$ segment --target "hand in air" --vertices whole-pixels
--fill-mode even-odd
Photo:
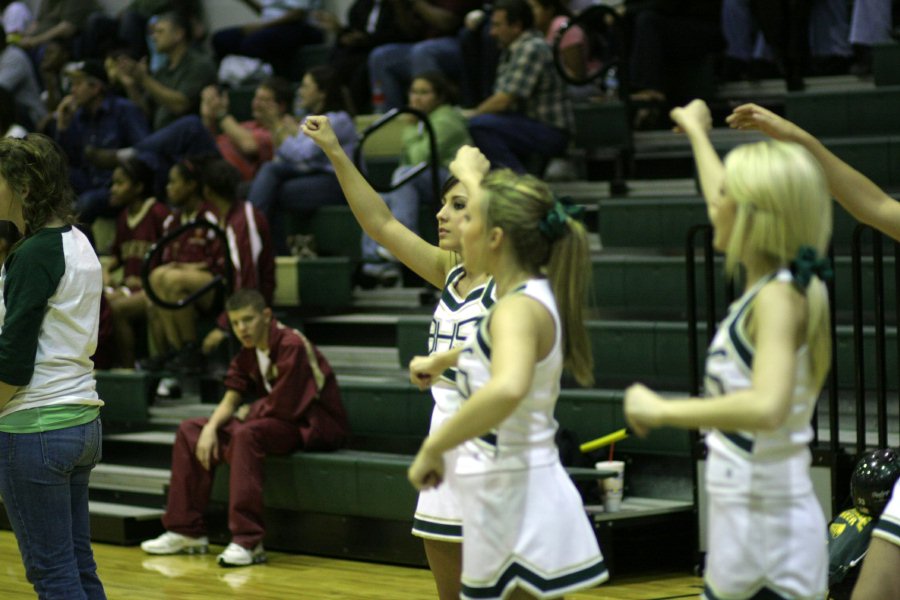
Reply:
[[[320,115],[313,115],[305,118],[301,125],[301,130],[319,146],[324,150],[331,147],[340,145],[329,121],[328,117]]]
[[[459,179],[463,180],[470,176],[476,176],[479,180],[485,176],[490,168],[490,162],[479,149],[473,146],[464,145],[459,149],[454,159],[449,166],[451,173]]]
[[[793,123],[758,105],[750,103],[736,107],[726,120],[729,126],[735,129],[746,130],[757,130],[777,140],[788,141],[794,141],[802,130]]]
[[[674,131],[687,133],[693,129],[698,129],[703,132],[708,132],[712,127],[712,119],[710,111],[707,105],[703,100],[695,99],[685,106],[673,108],[669,115],[675,124]]]

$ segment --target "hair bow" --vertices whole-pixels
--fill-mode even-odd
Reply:
[[[565,235],[567,231],[566,219],[570,218],[582,220],[584,212],[584,207],[573,203],[571,198],[567,196],[556,200],[553,206],[540,221],[538,225],[540,231],[545,237],[551,241],[556,241]]]
[[[794,282],[801,291],[805,291],[807,288],[813,275],[815,275],[822,280],[830,280],[833,276],[833,270],[830,261],[827,257],[819,258],[815,249],[810,246],[801,246],[795,258],[790,264],[790,269],[794,277]]]

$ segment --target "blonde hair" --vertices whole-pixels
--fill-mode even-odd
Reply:
[[[733,276],[743,258],[752,256],[772,270],[788,266],[797,256],[802,246],[812,247],[820,258],[826,256],[832,228],[832,207],[825,176],[817,160],[806,150],[797,144],[775,141],[765,141],[741,146],[730,152],[725,161],[725,193],[736,204],[736,216],[726,251],[726,271]],[[831,362],[831,341],[827,290],[823,281],[814,275],[806,289],[808,310],[805,340],[810,352],[813,378],[819,387],[823,384]]]
[[[562,344],[565,368],[573,374],[580,385],[587,387],[593,384],[593,360],[588,337],[583,320],[583,307],[591,274],[588,241],[582,223],[570,218],[565,219],[559,236],[552,240],[541,229],[541,223],[554,208],[556,201],[546,183],[530,175],[519,175],[505,169],[489,173],[482,182],[485,215],[488,227],[500,227],[510,241],[514,255],[521,266],[531,272],[547,274],[559,309],[562,331]]]

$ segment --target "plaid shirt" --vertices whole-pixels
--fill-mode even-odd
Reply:
[[[516,100],[512,110],[523,114],[528,117],[570,132],[573,120],[571,104],[567,95],[565,85],[554,65],[552,50],[537,31],[529,30],[520,35],[501,56],[495,83],[494,92],[501,92],[514,96]]]

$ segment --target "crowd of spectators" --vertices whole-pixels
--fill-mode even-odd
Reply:
[[[830,0],[632,0],[607,2],[626,43],[616,58],[618,90],[609,89],[609,76],[577,89],[571,82],[610,64],[597,48],[596,32],[567,26],[593,2],[572,0],[354,0],[342,16],[324,10],[320,0],[239,0],[258,15],[250,22],[209,32],[202,0],[133,0],[115,15],[104,11],[95,0],[43,0],[36,15],[24,2],[0,2],[0,130],[13,137],[40,130],[54,138],[67,155],[80,218],[87,225],[99,218],[116,219],[116,237],[109,251],[123,275],[108,275],[109,301],[121,350],[115,355],[125,367],[135,363],[135,325],[148,318],[154,350],[150,365],[193,361],[183,351],[211,350],[225,338],[226,326],[199,342],[190,312],[149,308],[138,275],[139,257],[166,229],[201,216],[229,230],[243,245],[227,257],[207,230],[185,233],[150,277],[165,298],[175,301],[221,272],[224,259],[233,261],[240,286],[260,287],[268,304],[272,298],[274,254],[289,253],[285,213],[308,214],[320,207],[345,201],[329,162],[299,128],[305,114],[327,114],[345,150],[352,154],[358,139],[353,116],[407,105],[420,110],[435,131],[441,174],[459,146],[474,142],[496,166],[540,172],[553,157],[565,156],[573,132],[571,97],[629,95],[636,127],[652,126],[670,103],[683,101],[684,88],[671,86],[673,78],[712,58],[721,78],[783,76],[789,89],[800,89],[809,74],[869,70],[872,45],[891,39],[893,2]],[[415,232],[421,206],[436,206],[430,178],[426,171],[385,197],[398,219]],[[245,84],[255,86],[249,116],[231,107],[231,95],[220,75],[223,62],[234,55],[257,61]],[[432,157],[424,126],[411,118],[404,131],[395,182]],[[363,273],[382,285],[396,282],[400,271],[391,254],[367,238],[362,239]],[[327,66],[315,66],[291,80],[302,46],[328,44]]]

